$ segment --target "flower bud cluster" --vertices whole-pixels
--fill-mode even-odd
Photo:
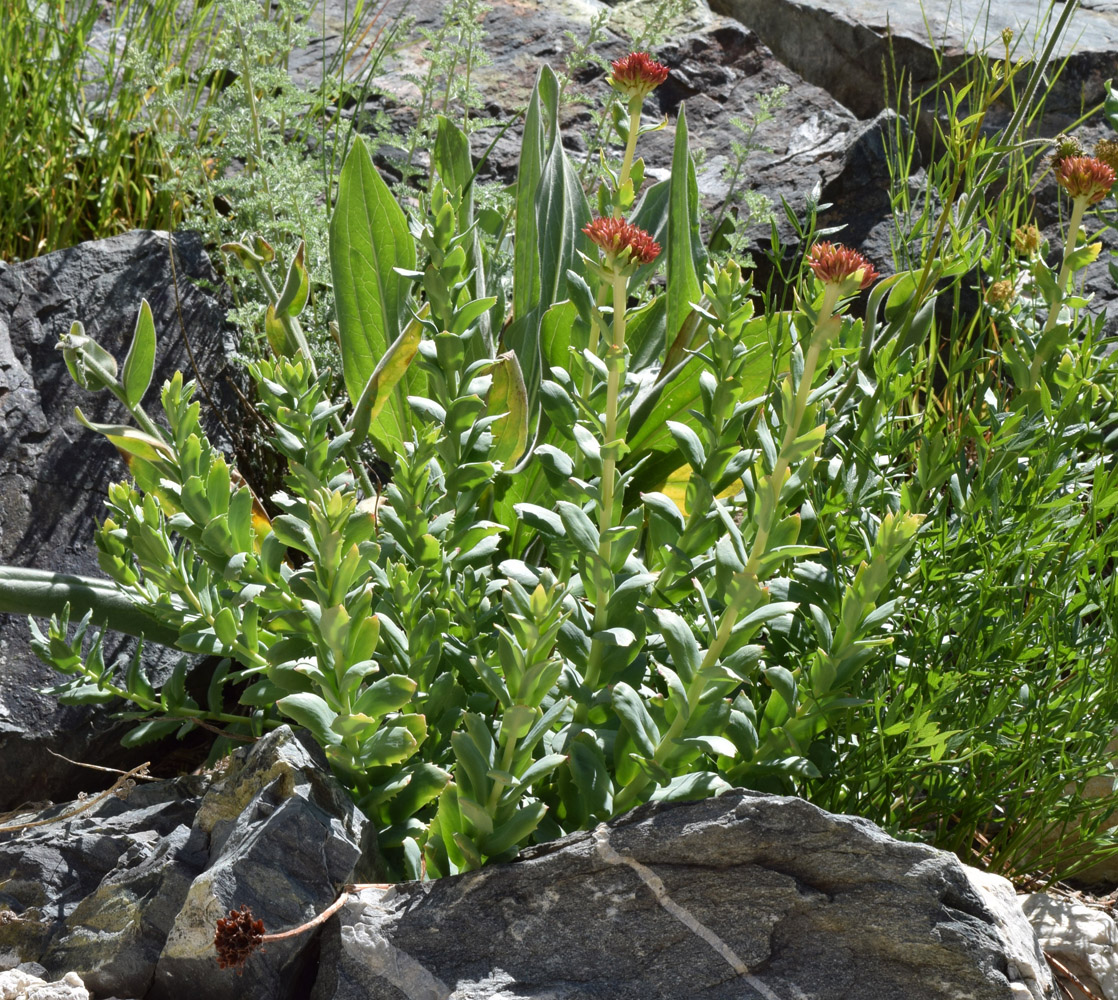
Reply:
[[[628,99],[643,99],[667,79],[670,69],[643,52],[633,52],[611,64],[610,86]]]

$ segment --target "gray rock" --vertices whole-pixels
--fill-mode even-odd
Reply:
[[[141,995],[150,979],[162,940],[153,924],[167,906],[177,908],[169,865],[185,875],[185,884],[177,890],[180,903],[192,879],[206,863],[205,842],[187,842],[206,782],[202,777],[188,777],[166,782],[136,785],[125,800],[110,796],[91,809],[65,819],[78,803],[54,806],[43,812],[6,818],[5,825],[42,823],[0,835],[0,911],[9,915],[0,921],[0,967],[9,968],[24,962],[38,962],[57,975],[76,969],[96,980],[93,970],[104,966],[113,982],[127,981],[124,995]],[[156,888],[164,895],[160,899],[144,895]],[[103,913],[89,901],[98,900],[106,907]]]
[[[78,318],[89,333],[120,360],[127,351],[141,297],[152,305],[159,345],[156,372],[144,404],[153,415],[161,413],[157,399],[162,382],[178,369],[192,372],[180,325],[180,311],[198,366],[228,412],[236,412],[224,383],[228,348],[223,307],[208,289],[218,282],[196,234],[178,234],[174,240],[179,298],[175,296],[166,233],[134,232],[0,268],[0,563],[100,577],[92,538],[109,484],[126,476],[118,456],[108,441],[78,425],[72,413],[76,404],[93,420],[120,421],[120,409],[107,393],[92,394],[75,385],[54,345]],[[67,799],[83,789],[97,787],[98,776],[45,753],[48,748],[71,758],[126,768],[150,758],[150,748],[124,752],[117,743],[126,728],[109,720],[106,710],[62,706],[38,690],[58,681],[58,675],[32,654],[25,617],[0,614],[0,759],[0,811],[28,800]],[[132,656],[133,641],[111,636],[106,639],[106,663]],[[174,661],[151,645],[148,666],[157,673]]]
[[[808,81],[822,88],[861,118],[871,118],[885,106],[882,71],[891,59],[905,70],[916,92],[935,82],[940,72],[932,45],[942,50],[944,72],[961,65],[967,53],[984,52],[995,59],[1005,55],[1000,32],[1006,27],[1015,31],[1015,57],[1026,58],[1043,48],[1045,38],[1035,39],[1039,16],[1047,5],[1031,0],[940,0],[924,3],[896,3],[889,0],[709,0],[713,11],[735,18],[758,34],[782,63]],[[1114,76],[1114,54],[1118,47],[1118,5],[1111,0],[1089,0],[1081,4],[1054,55],[1056,60],[1067,58],[1067,64],[1053,88],[1048,110],[1074,116],[1102,99],[1104,81]],[[1062,7],[1057,3],[1053,18],[1058,17]]]
[[[796,1000],[912,1000],[1004,1000],[1011,997],[1055,998],[1054,987],[1042,971],[1021,974],[994,911],[954,856],[928,847],[894,840],[865,820],[828,814],[799,799],[737,791],[705,802],[647,806],[594,831],[528,851],[516,862],[453,878],[364,891],[344,907],[323,937],[319,977],[312,1000],[469,1000],[521,998],[643,1000],[678,998]]]
[[[245,903],[274,931],[300,925],[332,903],[340,886],[350,880],[362,855],[361,845],[367,820],[330,773],[320,749],[305,732],[296,735],[283,725],[240,754],[242,761],[204,796],[193,827],[209,838],[209,863],[189,887],[159,956],[148,1000],[239,1000],[243,997],[298,998],[305,996],[313,979],[313,935],[307,934],[267,945],[266,953],[248,962],[241,976],[216,967],[213,939],[217,919]]]
[[[781,195],[798,205],[816,180],[828,181],[839,172],[856,118],[829,95],[780,64],[757,36],[731,19],[713,15],[699,2],[655,55],[671,68],[671,76],[646,105],[647,122],[666,117],[673,124],[685,102],[692,146],[702,158],[698,181],[707,208],[717,214],[730,191],[725,171],[733,162],[732,140],[741,136],[731,122],[756,110],[758,96],[780,85],[789,87],[786,107],[777,118],[760,127],[754,141],[773,151],[753,154],[739,182],[741,186],[762,191],[778,204]],[[561,0],[528,4],[511,0],[494,0],[482,23],[486,34],[479,47],[492,64],[474,69],[471,80],[487,102],[482,113],[505,122],[517,119],[529,99],[540,65],[546,63],[559,72],[574,43],[565,32],[584,40],[592,17],[605,8],[598,0]],[[382,74],[371,82],[384,93],[374,96],[363,110],[388,112],[394,134],[402,137],[414,122],[419,90],[409,77],[424,72],[428,43],[417,38],[404,44]],[[480,176],[508,183],[515,180],[522,132],[519,120],[499,138],[500,128],[480,129],[472,137],[475,160],[497,139]],[[580,167],[599,145],[587,105],[573,102],[564,105],[560,116],[564,145]],[[640,150],[649,182],[666,178],[671,165],[672,128],[642,137]],[[317,80],[323,47],[318,40],[291,59],[296,80],[308,85]],[[338,45],[345,0],[325,0],[322,29],[327,59]],[[407,8],[419,28],[437,29],[443,23],[445,0],[411,0]],[[595,66],[577,73],[571,89],[597,99],[608,92],[605,74]],[[591,52],[610,61],[628,52],[627,38],[609,29]],[[386,145],[379,150],[378,166],[398,175],[407,151]],[[611,22],[619,27],[639,16],[639,4],[627,3],[617,9]],[[427,153],[421,146],[416,152],[416,164],[427,169]]]
[[[90,989],[100,995],[201,1000],[249,997],[301,1000],[309,993],[316,943],[312,933],[268,945],[264,955],[249,962],[242,976],[218,969],[213,941],[217,918],[246,903],[275,930],[302,923],[334,901],[338,886],[350,879],[359,860],[366,820],[330,773],[317,745],[284,725],[235,754],[227,770],[211,783],[199,776],[138,786],[124,801],[111,797],[76,816],[0,836],[0,914],[11,914],[0,920],[0,969],[37,961],[53,977],[76,970]],[[20,823],[58,816],[72,808],[55,806],[43,816],[20,816]]]
[[[1021,905],[1042,947],[1050,954],[1085,987],[1102,1000],[1118,1000],[1118,927],[1110,913],[1104,909],[1090,906],[1074,899],[1042,893],[1032,893],[1022,897]],[[1072,995],[1076,1000],[1087,995],[1073,987]]]

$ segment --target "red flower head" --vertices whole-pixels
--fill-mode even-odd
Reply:
[[[820,242],[812,246],[805,261],[819,280],[825,284],[843,284],[849,279],[860,275],[858,290],[866,289],[879,275],[865,256],[840,244],[833,244],[829,242]]]
[[[1065,158],[1059,162],[1056,172],[1056,177],[1059,184],[1073,199],[1086,198],[1088,204],[1094,204],[1102,200],[1110,191],[1116,179],[1114,168],[1096,157],[1074,156]]]
[[[610,64],[612,70],[609,80],[611,86],[627,98],[644,98],[666,80],[669,73],[668,67],[656,61],[645,52],[634,52]]]
[[[654,241],[649,233],[621,218],[601,217],[592,220],[582,231],[605,252],[608,264],[615,264],[623,268],[636,265],[650,263],[656,259],[661,251],[660,245]]]
[[[242,975],[245,962],[250,955],[261,946],[264,937],[265,929],[262,921],[254,919],[251,909],[246,905],[242,905],[240,910],[230,910],[228,917],[217,920],[214,944],[217,952],[219,969],[232,968]]]

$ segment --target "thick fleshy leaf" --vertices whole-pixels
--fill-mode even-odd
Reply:
[[[309,275],[304,261],[305,255],[305,243],[301,242],[289,268],[285,282],[275,307],[276,313],[281,316],[296,317],[300,314],[308,301],[310,288]]]
[[[357,403],[380,358],[400,333],[406,310],[408,281],[395,270],[415,271],[416,249],[403,212],[375,168],[362,138],[356,137],[341,172],[335,210],[329,226],[330,263],[334,287],[345,385],[352,402]],[[398,416],[401,423],[408,421],[406,407],[401,406]]]
[[[97,423],[89,420],[79,407],[75,407],[75,418],[84,426],[105,436],[121,451],[154,463],[171,460],[172,454],[170,447],[164,442],[144,432],[127,425],[113,425]]]
[[[126,401],[129,406],[139,405],[150,383],[154,367],[156,348],[156,333],[151,308],[146,298],[143,298],[137,317],[131,344],[123,363],[122,384]]]
[[[336,714],[321,697],[310,692],[303,692],[289,695],[278,700],[276,704],[280,711],[311,732],[320,745],[326,746],[340,742],[340,737],[333,731],[332,727]]]
[[[433,154],[433,167],[448,191],[459,193],[465,190],[472,180],[474,171],[471,156],[468,136],[452,122],[442,115],[436,116],[437,128]]]

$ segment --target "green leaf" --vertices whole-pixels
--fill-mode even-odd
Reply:
[[[341,738],[332,730],[332,724],[337,715],[320,696],[309,692],[290,694],[276,701],[276,705],[283,713],[308,730],[323,747],[339,743]]]
[[[535,87],[527,110],[519,160],[516,196],[516,213],[514,239],[513,284],[513,310],[514,320],[526,318],[536,305],[539,295],[539,264],[538,229],[535,208],[536,193],[541,175],[545,153],[545,139],[541,108],[541,92],[544,76],[551,71],[544,65],[539,71]]]
[[[356,404],[379,360],[400,334],[409,284],[395,269],[414,271],[417,260],[415,246],[404,214],[376,170],[362,137],[356,136],[340,175],[337,200],[329,229],[330,264],[334,288],[345,385],[352,402]],[[407,415],[401,399],[397,419],[406,427]]]
[[[681,616],[670,610],[656,610],[656,616],[660,630],[671,657],[672,665],[686,684],[690,683],[699,669],[702,657],[698,643],[689,625]]]
[[[309,297],[310,285],[308,272],[304,262],[305,254],[305,243],[301,241],[297,251],[289,267],[284,284],[274,310],[279,316],[296,317],[302,312]]]
[[[366,383],[346,425],[346,430],[353,432],[352,443],[358,447],[365,441],[371,425],[376,421],[417,354],[422,337],[422,320],[429,316],[430,308],[429,303],[424,303],[416,318],[412,319],[380,359]],[[390,426],[378,436],[393,441],[399,441],[399,426]]]
[[[353,706],[353,712],[379,718],[390,712],[395,711],[410,703],[418,686],[416,681],[404,675],[392,674],[379,679],[364,690]]]
[[[437,126],[435,142],[432,154],[432,160],[434,168],[447,190],[460,194],[469,186],[474,173],[468,136],[452,122],[442,115],[436,115]]]
[[[545,66],[541,71],[529,113],[522,152],[521,170],[517,191],[517,224],[514,264],[514,318],[504,335],[505,343],[516,353],[523,373],[531,411],[535,406],[542,371],[540,334],[542,318],[552,304],[566,298],[567,271],[575,264],[578,252],[590,253],[593,247],[581,230],[591,219],[590,209],[577,174],[566,155],[555,128],[551,137],[549,150],[538,169],[538,179],[529,198],[527,188],[536,172],[536,156],[543,158],[542,136],[539,127],[539,94],[558,90],[554,74]],[[533,225],[521,218],[531,213],[535,216]]]
[[[617,682],[612,689],[612,703],[614,708],[638,749],[643,756],[649,758],[653,757],[660,739],[660,733],[637,692],[625,682]]]
[[[651,794],[650,801],[662,802],[694,801],[719,795],[732,789],[733,786],[714,772],[705,771],[676,776],[667,785],[659,787]]]
[[[586,553],[597,553],[599,545],[599,535],[596,527],[581,507],[568,501],[560,500],[556,505],[567,535],[579,549]]]
[[[361,744],[358,756],[362,765],[366,768],[381,767],[401,762],[411,756],[418,749],[419,742],[411,731],[405,726],[393,726],[379,729],[371,738]]]
[[[568,755],[568,770],[575,795],[564,796],[568,812],[578,819],[578,826],[585,828],[591,821],[607,819],[611,814],[613,806],[613,784],[601,749],[589,734],[583,731],[565,745]]]
[[[153,463],[162,463],[172,459],[172,449],[163,441],[128,425],[113,425],[97,423],[89,420],[79,407],[75,407],[75,417],[84,427],[106,436],[118,450]]]
[[[183,724],[181,719],[149,720],[132,729],[121,738],[121,745],[127,748],[139,746],[168,736]]]
[[[681,103],[676,125],[670,182],[666,253],[667,314],[666,319],[666,348],[671,348],[692,311],[692,303],[699,302],[701,295],[700,275],[705,268],[706,254],[701,237],[699,222],[699,199],[694,163],[689,153],[685,106]]]
[[[481,374],[492,374],[492,382],[487,398],[487,416],[497,417],[490,428],[494,438],[493,445],[489,455],[491,461],[500,462],[507,468],[513,466],[523,454],[527,446],[529,425],[528,400],[523,374],[514,352],[510,351],[498,356],[493,363],[482,370]]]
[[[132,341],[123,363],[122,384],[126,401],[129,406],[134,407],[139,405],[150,383],[154,367],[156,348],[156,335],[151,307],[145,297],[141,303],[134,330]]]
[[[495,829],[492,834],[481,838],[479,845],[483,853],[490,857],[500,855],[518,846],[534,832],[547,811],[547,806],[541,802],[535,802],[518,810],[511,819]]]

